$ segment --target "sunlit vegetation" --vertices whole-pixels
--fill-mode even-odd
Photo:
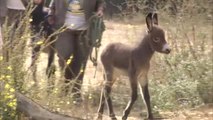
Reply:
[[[195,108],[202,105],[213,103],[213,64],[212,23],[213,13],[212,8],[213,3],[209,0],[202,1],[198,0],[183,0],[178,2],[171,0],[164,0],[161,2],[156,2],[156,8],[159,15],[159,23],[167,32],[167,40],[172,50],[171,54],[165,55],[156,53],[151,62],[151,69],[149,74],[149,78],[152,106],[157,117],[167,111],[175,111]],[[41,105],[50,110],[69,115],[90,120],[95,118],[99,102],[99,99],[103,83],[103,71],[100,62],[96,69],[89,60],[86,71],[81,71],[86,73],[82,90],[83,98],[83,102],[79,103],[72,99],[71,95],[63,96],[62,91],[65,86],[63,77],[61,77],[60,69],[56,64],[56,74],[48,80],[45,74],[45,70],[47,58],[45,53],[40,52],[37,62],[38,70],[37,78],[38,80],[36,86],[33,80],[31,68],[29,68],[31,51],[30,40],[33,36],[31,35],[29,25],[30,17],[27,11],[26,15],[16,29],[7,26],[3,26],[3,36],[4,44],[3,49],[0,54],[0,120],[8,120],[23,119],[16,109],[17,103],[15,92],[20,92],[29,97]],[[138,6],[140,10],[133,14],[117,15],[109,20],[105,20],[106,28],[103,37],[102,45],[98,53],[108,44],[112,42],[120,42],[132,45],[136,44],[146,30],[144,18],[147,7],[143,0],[139,0]],[[130,89],[129,83],[125,77],[120,77],[113,87],[112,97],[117,115],[121,115],[130,97],[129,95]],[[130,120],[137,120],[145,116],[145,108],[141,99],[138,99],[130,116]],[[66,63],[69,64],[72,62],[72,55]],[[212,116],[212,113],[206,113],[204,117]],[[42,40],[35,44],[43,45]],[[177,7],[172,9],[173,2]],[[13,40],[11,43],[11,32]],[[184,119],[194,119],[189,117]],[[55,62],[57,65],[57,58]]]

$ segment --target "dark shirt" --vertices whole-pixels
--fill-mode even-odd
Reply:
[[[38,25],[45,20],[45,16],[46,17],[48,13],[43,11],[44,3],[43,1],[41,4],[37,5],[34,6],[36,7],[31,14],[32,16],[32,20],[31,24],[34,25]]]

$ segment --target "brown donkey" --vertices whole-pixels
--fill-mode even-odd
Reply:
[[[101,57],[101,61],[103,65],[105,72],[105,74],[106,82],[102,91],[100,102],[100,105],[98,111],[98,118],[96,119],[102,119],[102,115],[104,110],[104,104],[106,100],[106,102],[109,110],[109,114],[112,120],[116,120],[116,118],[113,109],[112,101],[110,95],[112,86],[114,82],[113,75],[114,77],[114,68],[117,68],[121,70],[126,72],[129,78],[130,83],[131,87],[131,98],[123,114],[122,120],[126,120],[130,112],[133,105],[136,100],[138,95],[137,90],[138,83],[139,83],[141,94],[143,94],[143,98],[145,102],[147,109],[148,112],[147,117],[148,119],[152,119],[153,117],[151,109],[150,101],[150,97],[148,87],[148,80],[147,76],[150,66],[150,60],[153,55],[155,51],[162,53],[169,54],[171,50],[168,45],[165,39],[165,33],[163,29],[158,26],[158,18],[156,13],[149,13],[146,18],[146,22],[148,30],[148,32],[144,37],[140,43],[135,47],[130,47],[120,43],[113,43],[107,46],[105,50],[102,52]]]

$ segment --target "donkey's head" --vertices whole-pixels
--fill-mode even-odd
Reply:
[[[151,47],[153,51],[156,51],[162,53],[166,53],[166,54],[170,53],[171,50],[168,45],[165,38],[165,33],[163,29],[158,26],[158,18],[157,13],[149,13],[146,18],[146,22],[148,30],[148,34],[150,37],[150,38],[149,42]]]

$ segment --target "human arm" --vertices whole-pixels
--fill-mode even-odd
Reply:
[[[54,24],[55,22],[55,0],[51,0],[49,7],[50,9],[48,15],[48,23],[50,24]]]
[[[97,0],[97,9],[96,14],[97,16],[102,17],[103,16],[103,12],[105,7],[105,3],[104,0]]]
[[[24,6],[27,7],[30,2],[30,0],[21,0]]]

